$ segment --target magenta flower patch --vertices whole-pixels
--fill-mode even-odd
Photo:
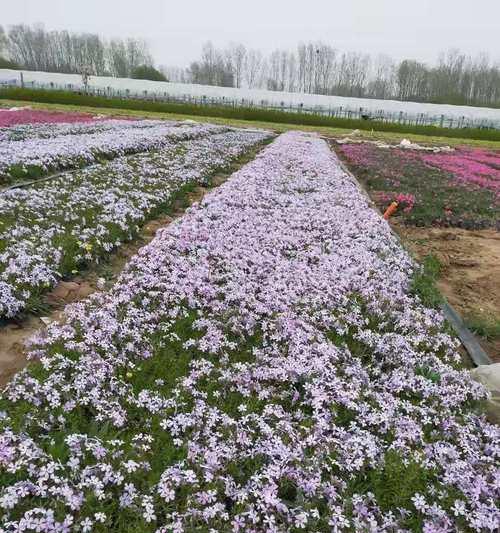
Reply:
[[[90,114],[71,112],[60,112],[45,110],[37,110],[22,108],[14,110],[4,109],[0,108],[0,127],[9,127],[20,124],[55,123],[67,123],[94,122],[95,118]]]
[[[500,227],[500,153],[476,148],[460,148],[448,153],[436,153],[398,148],[382,148],[370,143],[343,144],[337,149],[354,174],[361,179],[380,209],[385,210],[392,201],[399,201],[401,208],[395,216],[403,215],[404,220],[409,224],[424,225],[456,226],[472,229],[490,227]]]

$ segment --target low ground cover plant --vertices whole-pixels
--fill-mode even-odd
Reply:
[[[69,135],[58,135],[47,137],[29,137],[25,139],[0,141],[0,184],[8,184],[22,178],[36,178],[55,171],[81,167],[123,155],[151,150],[157,150],[168,145],[175,140],[179,141],[202,136],[221,131],[222,127],[208,124],[186,123],[164,123],[160,121],[152,121],[144,125],[140,121],[132,128],[130,123],[112,129],[90,133],[85,132]]]
[[[68,135],[73,135],[99,133],[110,131],[118,132],[127,128],[149,128],[153,126],[157,126],[159,122],[155,120],[135,120],[106,118],[87,122],[67,123],[47,123],[21,124],[9,127],[0,127],[0,141],[24,140],[37,138],[40,139],[45,139]],[[162,121],[162,125],[174,125],[175,121]]]
[[[185,532],[416,531],[497,531],[499,527],[498,429],[482,417],[479,403],[487,393],[461,369],[455,341],[444,331],[442,314],[423,305],[411,283],[417,267],[321,138],[290,132],[279,137],[256,158],[159,234],[133,258],[113,288],[67,309],[64,323],[53,324],[32,342],[31,356],[39,361],[13,379],[0,402],[1,527],[6,531]]]
[[[89,114],[72,112],[55,112],[47,110],[18,109],[13,110],[0,108],[0,128],[7,127],[11,127],[20,124],[53,123],[81,123],[92,122],[96,119]]]
[[[227,131],[223,128],[190,127],[183,133],[182,128],[174,128],[175,135],[162,139],[162,150],[125,157],[120,157],[109,163],[94,165],[83,170],[65,173],[51,180],[25,188],[6,191],[0,196],[0,317],[12,317],[24,310],[35,310],[40,306],[40,296],[64,276],[70,276],[86,264],[105,256],[124,241],[132,239],[144,222],[171,202],[188,187],[206,182],[216,170],[224,167],[270,135],[266,132]],[[176,138],[185,134],[193,139],[179,142]],[[211,134],[203,137],[208,130]]]
[[[399,212],[406,223],[422,226],[429,225],[454,226],[469,229],[492,227],[500,227],[500,153],[477,148],[459,148],[449,153],[430,153],[394,148],[380,148],[373,144],[342,144],[337,150],[357,177],[361,179],[380,209],[385,210],[392,201],[398,201],[400,205]]]

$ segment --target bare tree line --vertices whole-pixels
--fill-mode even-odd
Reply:
[[[134,70],[143,65],[151,66],[153,62],[148,46],[144,40],[131,38],[125,39],[113,39],[106,41],[96,34],[86,33],[71,33],[67,31],[46,31],[42,25],[29,26],[21,24],[13,26],[6,33],[0,26],[0,56],[6,54],[12,62],[27,70],[34,70],[67,73],[81,73],[83,69],[94,75],[125,77],[132,76]]]
[[[242,43],[232,43],[224,49],[219,49],[209,42],[204,45],[200,59],[192,63],[188,69],[163,67],[163,71],[170,81],[234,87],[262,88],[270,90],[384,99],[393,98],[404,100],[443,102],[458,104],[500,105],[500,65],[492,63],[486,54],[473,58],[455,49],[440,54],[436,65],[432,66],[410,59],[397,62],[387,55],[372,56],[368,54],[348,51],[342,52],[323,42],[300,43],[295,50],[277,49],[266,56],[259,50],[246,48]]]
[[[209,42],[203,46],[201,57],[187,68],[160,68],[170,81],[242,88],[262,88],[270,90],[370,98],[409,100],[478,105],[500,105],[500,64],[491,62],[487,55],[483,54],[473,58],[455,49],[440,54],[436,65],[432,66],[410,59],[397,62],[387,55],[372,56],[365,53],[338,50],[329,44],[320,41],[299,44],[295,50],[277,49],[266,55],[257,49],[248,48],[240,43],[232,43],[224,48],[218,48]],[[153,66],[153,60],[147,44],[144,40],[131,38],[104,40],[97,34],[62,31],[46,31],[42,25],[29,26],[21,24],[10,27],[6,33],[0,25],[0,58],[5,57],[23,69],[67,73],[80,73],[84,70],[93,75],[105,75],[130,78],[139,66]]]

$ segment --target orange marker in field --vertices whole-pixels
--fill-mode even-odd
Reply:
[[[387,220],[388,219],[389,219],[392,214],[394,214],[398,207],[398,202],[394,201],[393,201],[383,214],[383,218]]]

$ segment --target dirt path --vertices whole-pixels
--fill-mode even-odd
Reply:
[[[466,319],[472,316],[485,320],[500,319],[500,232],[493,230],[478,230],[472,231],[454,228],[425,228],[407,227],[391,221],[394,228],[403,240],[419,259],[431,253],[438,258],[443,268],[438,284],[439,288],[450,303]],[[500,362],[500,339],[491,340],[479,339],[483,347],[495,362]]]

